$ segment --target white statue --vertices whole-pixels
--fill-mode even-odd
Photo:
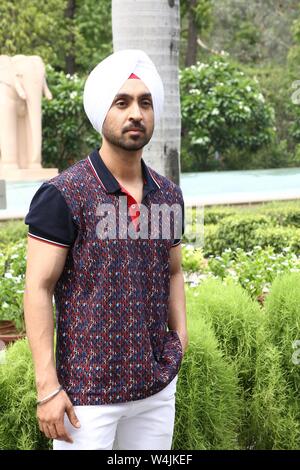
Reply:
[[[0,55],[0,151],[1,155],[0,162],[3,169],[36,169],[41,168],[41,147],[42,135],[41,102],[43,92],[47,99],[52,99],[51,93],[47,86],[45,74],[45,67],[42,59],[38,56],[34,56],[16,55],[11,57],[6,55]]]

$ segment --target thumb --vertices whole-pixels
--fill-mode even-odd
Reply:
[[[76,415],[74,409],[73,405],[71,404],[69,404],[66,409],[66,411],[68,418],[70,422],[73,426],[78,428],[81,426],[79,420]]]

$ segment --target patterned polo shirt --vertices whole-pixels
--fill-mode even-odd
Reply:
[[[180,243],[184,228],[184,202],[180,187],[152,169],[141,159],[144,187],[141,207],[119,183],[107,167],[96,148],[87,158],[81,160],[48,181],[42,184],[32,199],[25,223],[29,225],[28,236],[64,248],[69,248],[63,271],[55,287],[54,296],[56,311],[56,365],[58,377],[74,405],[93,405],[126,402],[145,398],[158,392],[168,385],[179,371],[183,353],[178,333],[168,329],[168,306],[170,290],[169,258],[171,249]],[[163,217],[163,209],[167,209],[168,219]]]

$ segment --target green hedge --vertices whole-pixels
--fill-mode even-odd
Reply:
[[[215,206],[213,207],[205,208],[204,213],[204,221],[205,225],[214,224],[216,224],[223,220],[224,218],[235,215],[236,211],[234,208],[224,207],[219,207]]]
[[[22,239],[26,238],[28,230],[28,226],[24,224],[24,220],[12,220],[8,221],[0,221],[0,254],[8,243],[18,242]]]
[[[218,225],[213,224],[209,224],[204,226],[204,240],[203,253],[207,258],[207,256],[220,253],[221,248],[221,243],[217,235],[218,233]]]
[[[300,201],[296,200],[294,201],[275,201],[256,204],[225,206],[219,206],[205,207],[204,213],[205,215],[205,224],[217,224],[223,219],[229,216],[248,214],[257,215],[264,215],[271,219],[274,225],[280,225],[284,226],[289,225],[293,225],[300,228]]]
[[[234,215],[225,212],[224,218],[219,218],[215,215],[207,219],[211,222],[218,220],[218,223],[213,223],[204,225],[204,243],[203,252],[204,256],[216,255],[220,255],[227,249],[235,250],[240,248],[246,251],[252,250],[256,246],[266,247],[273,246],[276,252],[281,252],[284,248],[289,247],[296,253],[300,253],[300,228],[298,228],[298,214],[297,210],[291,209],[284,215],[284,211],[275,216],[275,211],[272,215],[268,209],[265,214],[247,212],[243,213],[238,212]]]
[[[293,226],[280,226],[276,227],[261,227],[254,231],[252,243],[255,245],[258,245],[262,247],[272,246],[276,252],[281,252],[285,248],[290,247],[294,253],[299,254],[300,252],[300,229]]]
[[[257,244],[255,240],[255,231],[259,228],[268,226],[270,224],[270,220],[265,215],[247,214],[243,215],[229,216],[219,222],[214,229],[210,228],[204,228],[204,254],[207,256],[211,254],[221,254],[226,249],[230,248],[233,250],[241,248],[247,251],[253,248]]]
[[[248,251],[259,245],[263,247],[273,246],[278,253],[289,245],[294,253],[299,253],[300,243],[300,202],[296,201],[285,202],[281,201],[254,205],[240,206],[220,206],[206,207],[204,211],[204,245],[202,248],[203,254],[206,258],[211,255],[221,255],[228,247],[234,251],[238,248]],[[186,233],[193,233],[189,224],[194,225],[194,221],[195,211],[188,207],[186,210]],[[182,241],[193,244],[193,241],[184,236]],[[193,217],[190,216],[192,211]]]
[[[291,225],[300,228],[300,202],[296,201],[297,202],[279,203],[273,203],[266,205],[261,206],[259,210],[261,213],[269,217],[272,221],[274,225],[286,226]]]

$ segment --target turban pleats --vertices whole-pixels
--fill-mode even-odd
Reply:
[[[133,75],[144,83],[149,90],[152,96],[155,124],[162,115],[164,98],[164,90],[161,78],[153,62],[144,51],[136,49],[127,49],[125,50],[117,51],[106,58],[95,67],[89,75],[85,83],[83,98],[84,108],[88,118],[93,126],[98,132],[102,133],[102,127],[106,116],[116,95],[122,86],[129,77],[134,78]]]

